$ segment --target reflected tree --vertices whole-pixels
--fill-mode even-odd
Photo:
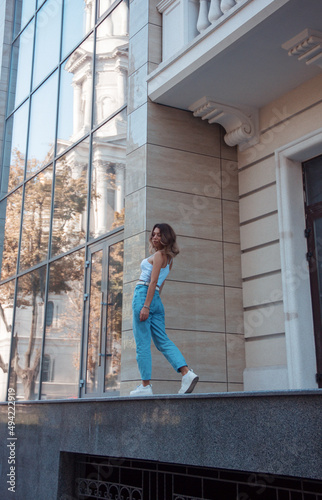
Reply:
[[[52,253],[55,254],[65,252],[81,243],[85,240],[86,226],[86,217],[83,223],[83,217],[86,213],[87,199],[87,164],[76,160],[71,164],[67,161],[66,155],[56,165],[54,209],[53,232]]]
[[[17,382],[22,383],[24,400],[37,399],[37,382],[39,378],[43,329],[43,315],[38,312],[44,307],[46,284],[46,267],[42,266],[18,278],[18,292],[16,304],[16,317],[18,312],[24,320],[24,331],[17,321],[13,336],[10,379],[10,387],[20,390]],[[87,166],[80,157],[75,154],[68,163],[66,155],[60,160],[55,181],[53,249],[57,253],[68,251],[79,244],[81,239],[85,239],[85,226],[83,222],[87,204]],[[20,262],[20,268],[27,270],[46,260],[48,253],[50,219],[51,215],[52,166],[51,165],[25,183],[25,194]],[[49,291],[51,297],[68,293],[66,310],[60,318],[60,332],[55,331],[56,338],[62,333],[68,338],[80,338],[80,329],[83,303],[80,298],[83,292],[84,260],[84,252],[77,252],[58,259],[51,264]],[[111,347],[113,357],[106,373],[106,385],[110,387],[116,384],[120,366],[120,358],[121,318],[123,260],[123,246],[118,244],[113,246],[110,251],[109,302],[108,328],[113,341]],[[18,240],[17,236],[20,231],[20,206],[10,194],[12,203],[11,209],[6,211],[6,230],[2,263],[2,280],[13,274],[11,262],[17,259]],[[11,173],[15,168],[19,176],[23,170],[24,157],[16,150]],[[110,229],[118,227],[124,223],[124,209],[114,212],[114,220]],[[79,366],[79,353],[75,352],[72,359],[76,370]],[[9,368],[1,357],[0,368],[4,371]],[[33,159],[35,171],[38,167],[38,161]],[[109,183],[112,188],[114,179],[111,178]],[[99,195],[92,195],[92,202]]]
[[[25,399],[36,399],[35,388],[40,369],[41,347],[35,339],[43,334],[41,326],[41,332],[37,332],[38,324],[38,303],[44,303],[45,295],[45,268],[42,267],[19,278],[19,289],[16,307],[20,312],[24,311],[26,317],[31,316],[30,329],[28,343],[23,354],[23,360],[19,356],[19,345],[23,336],[19,331],[15,331],[12,348],[11,375],[10,385],[17,390],[17,380],[22,382]],[[48,250],[49,230],[51,207],[52,175],[52,167],[48,168],[30,180],[26,185],[26,189],[21,249],[21,264],[25,270],[38,264],[46,258]],[[85,210],[87,197],[86,178],[68,175],[68,166],[58,175],[55,199],[56,207],[59,212],[59,218],[61,226],[59,232],[60,243],[63,248],[69,246],[74,238],[72,232],[67,230],[69,221]],[[83,259],[74,258],[73,263],[69,257],[55,261],[55,273],[51,274],[50,288],[51,294],[60,294],[72,290],[70,284],[76,276],[83,275]],[[6,268],[6,262],[10,263],[17,249],[16,235],[20,232],[20,218],[15,210],[7,210],[6,225],[9,229],[5,236],[5,247],[3,263],[3,272]],[[15,168],[19,170],[23,161],[22,155],[16,152],[16,159]],[[7,276],[2,272],[2,279]],[[79,267],[82,266],[81,273]]]
[[[16,308],[22,316],[26,315],[31,312],[31,319],[29,336],[25,351],[21,353],[23,360],[20,359],[19,350],[19,344],[23,336],[15,329],[12,348],[11,371],[10,386],[14,388],[18,395],[17,384],[17,380],[21,381],[23,387],[24,399],[28,400],[37,398],[35,388],[38,377],[40,367],[41,347],[36,340],[39,336],[38,327],[38,302],[44,303],[45,294],[45,268],[42,267],[19,278],[18,283],[18,292]]]
[[[121,343],[122,321],[122,309],[123,287],[123,242],[120,242],[110,247],[109,261],[108,304],[109,302],[108,317],[108,324],[107,326],[109,334],[110,342],[111,363],[107,365],[105,376],[105,389],[112,388],[117,385],[121,366]]]

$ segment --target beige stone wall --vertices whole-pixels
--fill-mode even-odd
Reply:
[[[265,389],[288,388],[287,363],[281,270],[280,245],[276,182],[276,166],[275,151],[280,148],[320,128],[322,112],[322,75],[304,84],[260,110],[260,140],[258,144],[238,155],[239,172],[240,220],[242,263],[243,293],[246,353],[245,389]]]
[[[163,290],[162,297],[165,306],[167,332],[182,351],[188,363],[201,377],[196,392],[209,392],[243,390],[242,377],[245,364],[242,312],[239,227],[239,213],[236,150],[225,145],[221,128],[196,118],[189,112],[161,106],[147,100],[145,77],[161,60],[160,18],[145,0],[134,0],[136,20],[130,21],[130,53],[128,153],[127,160],[126,191],[125,250],[122,362],[122,393],[126,395],[139,379],[135,356],[135,345],[132,332],[131,307],[132,294],[139,275],[140,262],[148,253],[147,238],[155,222],[168,222],[175,228],[181,250]],[[155,393],[176,393],[180,387],[180,377],[153,347],[153,384]]]

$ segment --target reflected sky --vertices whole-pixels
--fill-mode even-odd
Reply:
[[[37,91],[32,97],[31,104],[30,131],[28,151],[28,164],[27,173],[29,174],[37,170],[43,165],[49,162],[53,157],[53,148],[54,144],[56,120],[57,98],[58,72],[56,71]]]
[[[16,21],[15,33],[17,34],[26,24],[30,19],[34,13],[35,11],[36,5],[36,1],[34,0],[23,0],[20,2],[16,2],[17,6],[16,7],[17,11],[16,12],[16,17],[15,21]]]
[[[10,135],[11,137],[11,148],[6,148],[5,151],[1,183],[1,190],[4,194],[8,191],[10,191],[23,180],[26,148],[29,105],[29,101],[27,101],[7,120],[6,127],[6,143],[10,143]]]
[[[32,66],[33,39],[34,29],[34,20],[32,20],[26,29],[21,34],[14,44],[12,54],[12,58],[17,60],[16,61],[13,67],[18,69],[11,72],[10,87],[10,99],[8,107],[9,112],[22,102],[23,99],[27,97],[30,91],[30,82]]]
[[[94,25],[94,15],[89,17],[86,7],[86,2],[82,0],[65,0],[64,5],[63,37],[62,42],[62,60],[68,54]]]
[[[34,59],[33,82],[33,88],[35,88],[57,65],[59,61],[60,43],[61,17],[61,6],[62,0],[48,0],[37,14],[36,21],[36,29],[35,52]]]

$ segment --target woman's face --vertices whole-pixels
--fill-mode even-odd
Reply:
[[[157,250],[158,250],[162,249],[163,245],[161,243],[161,234],[160,229],[156,227],[153,231],[152,234],[152,241],[153,247]]]

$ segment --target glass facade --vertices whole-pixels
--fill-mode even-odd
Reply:
[[[128,2],[124,0],[109,1],[81,0],[16,0],[4,142],[3,162],[1,166],[0,209],[0,397],[5,400],[8,384],[16,390],[17,400],[76,398],[86,394],[116,394],[119,389],[123,260],[124,186],[125,179],[127,70],[128,64]]]

